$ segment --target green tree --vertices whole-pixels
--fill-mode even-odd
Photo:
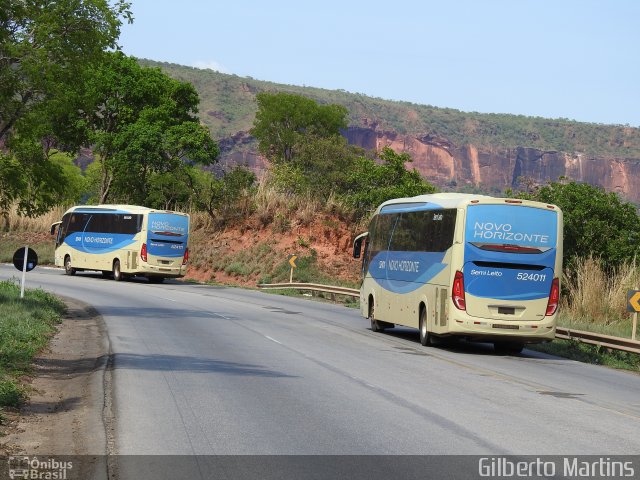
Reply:
[[[235,167],[227,172],[221,178],[217,178],[213,173],[193,168],[189,171],[190,183],[193,193],[192,199],[196,208],[206,212],[215,222],[223,224],[232,216],[236,216],[248,213],[246,209],[238,206],[238,200],[254,186],[256,179],[255,174],[244,167]]]
[[[294,147],[300,140],[302,136],[311,134],[321,138],[325,138],[340,134],[340,130],[347,127],[347,109],[342,106],[333,104],[327,105],[321,105],[313,100],[303,96],[283,92],[279,93],[261,92],[256,95],[258,109],[253,126],[250,133],[258,140],[258,150],[274,163],[291,161],[294,155]]]
[[[358,157],[365,154],[363,149],[348,144],[346,139],[340,135],[336,135],[329,137],[320,137],[309,134],[300,137],[293,150],[294,154],[290,162],[284,162],[273,165],[271,169],[271,175],[272,181],[280,190],[300,195],[309,195],[324,201],[333,193],[340,194],[346,189],[346,179],[356,162]]]
[[[640,255],[640,217],[635,206],[627,202],[622,201],[618,195],[588,184],[572,182],[553,182],[541,187],[530,196],[535,200],[558,205],[562,209],[564,216],[564,260],[569,264],[577,257],[594,256],[599,257],[607,268],[615,267],[626,261],[632,260]]]
[[[343,197],[347,203],[360,215],[365,215],[386,200],[432,193],[436,191],[435,187],[424,180],[416,169],[406,170],[405,164],[413,161],[408,153],[397,153],[389,147],[384,147],[378,156],[383,164],[378,164],[375,160],[363,156],[358,158],[356,163],[346,179]]]
[[[42,108],[53,99],[63,99],[70,85],[80,89],[85,76],[84,72],[88,64],[99,61],[105,49],[115,47],[123,18],[131,21],[130,4],[122,0],[111,2],[104,0],[58,0],[54,2],[41,0],[0,0],[0,102],[0,142],[5,142],[16,130],[21,119]]]
[[[76,202],[80,199],[85,189],[85,181],[79,168],[74,165],[70,156],[56,151],[51,151],[48,155],[44,154],[40,143],[14,137],[16,153],[12,154],[0,153],[0,214],[5,220],[4,225],[8,227],[8,215],[12,207],[16,207],[19,214],[30,216],[40,215],[49,210],[52,205],[68,204]]]
[[[39,0],[0,0],[0,143],[2,150],[0,157],[0,213],[6,216],[10,206],[17,205],[19,212],[26,215],[35,215],[45,211],[57,202],[64,202],[76,196],[77,178],[69,165],[62,165],[53,152],[61,150],[73,150],[83,141],[77,126],[77,112],[85,107],[81,102],[86,84],[88,67],[102,60],[105,49],[115,47],[123,19],[131,20],[128,2],[121,0],[110,2],[106,0],[60,0],[55,2]]]
[[[119,51],[107,55],[107,60],[95,68],[88,89],[94,105],[83,118],[87,142],[92,145],[100,166],[98,202],[103,204],[111,199],[146,204],[152,175],[177,171],[193,164],[209,165],[216,161],[219,151],[206,128],[200,124],[196,116],[199,100],[193,85],[169,78],[158,69],[141,67],[134,58],[128,57]],[[176,181],[186,176],[176,174]]]
[[[147,207],[169,210],[189,210],[193,203],[192,198],[193,193],[190,187],[190,171],[198,167],[185,166],[172,172],[153,173],[150,177],[148,183],[148,191],[145,203]]]

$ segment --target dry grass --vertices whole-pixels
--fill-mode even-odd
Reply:
[[[324,210],[321,202],[309,196],[300,196],[280,191],[266,180],[260,182],[254,196],[254,206],[257,217],[263,226],[273,224],[278,231],[284,232],[295,226],[307,226],[311,224],[318,214]]]
[[[4,231],[15,232],[49,232],[51,224],[61,220],[63,213],[68,209],[65,207],[56,207],[44,215],[32,218],[26,217],[18,214],[14,208],[2,221]]]
[[[561,306],[564,317],[568,317],[570,323],[592,324],[606,327],[629,323],[629,315],[626,308],[628,290],[637,288],[640,284],[640,269],[635,261],[628,262],[612,272],[604,270],[599,259],[592,257],[587,257],[577,260],[572,271],[565,270],[564,279],[564,289],[567,293],[563,298]]]

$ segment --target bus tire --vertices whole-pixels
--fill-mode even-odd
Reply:
[[[114,281],[118,282],[123,280],[123,275],[121,271],[120,263],[118,259],[115,259],[113,263],[113,277]]]
[[[507,354],[516,355],[521,353],[524,348],[524,344],[520,342],[496,341],[494,344],[494,349],[496,353],[501,354]]]
[[[375,318],[375,309],[374,304],[372,301],[369,308],[369,317],[371,325],[371,331],[374,332],[382,332],[384,331],[384,327],[382,322],[378,322]]]
[[[71,259],[69,255],[66,255],[64,260],[64,264],[65,274],[71,276],[75,275],[76,273],[76,269],[71,266]]]
[[[420,310],[419,325],[419,331],[420,341],[421,345],[426,346],[433,346],[433,341],[432,336],[427,328],[427,318],[426,307],[422,307]]]

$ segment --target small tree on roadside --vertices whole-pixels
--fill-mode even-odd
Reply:
[[[345,182],[345,191],[342,198],[360,215],[365,215],[383,202],[389,199],[407,197],[424,194],[435,193],[437,188],[425,181],[416,169],[407,170],[404,164],[412,162],[411,156],[407,153],[397,153],[389,147],[384,147],[378,155],[383,164],[378,164],[373,158],[359,157],[354,167],[349,174]]]
[[[327,105],[320,105],[315,101],[304,96],[282,92],[278,93],[262,92],[256,95],[258,107],[253,127],[250,132],[258,141],[258,151],[274,163],[289,162],[294,158],[294,148],[304,135],[314,135],[320,138],[326,138],[341,134],[339,130],[347,128],[346,116],[348,111],[345,107],[333,104]]]
[[[219,151],[207,128],[200,124],[197,115],[199,101],[197,93],[191,84],[172,79],[156,68],[141,67],[134,58],[126,56],[120,52],[112,52],[95,70],[89,87],[93,106],[84,117],[86,142],[92,146],[100,167],[97,197],[99,204],[114,200],[145,204],[151,188],[150,183],[154,175],[177,171],[191,164],[210,165],[216,161]],[[185,176],[176,175],[176,181]]]
[[[213,173],[195,168],[190,169],[188,181],[192,192],[192,201],[195,208],[206,212],[217,224],[224,224],[231,216],[236,217],[249,213],[246,209],[238,205],[238,200],[254,186],[256,179],[255,174],[244,167],[238,166],[225,173],[221,178],[217,178]]]

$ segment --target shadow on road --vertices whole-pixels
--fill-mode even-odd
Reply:
[[[148,354],[122,353],[101,356],[97,358],[87,358],[80,360],[49,359],[40,363],[39,368],[40,375],[46,376],[53,375],[75,376],[96,370],[106,361],[107,368],[111,370],[134,370],[209,373],[228,375],[279,378],[295,378],[294,376],[285,374],[260,365],[223,361],[214,359],[188,356],[157,354]]]
[[[471,342],[461,339],[449,338],[437,339],[435,347],[424,347],[420,344],[418,332],[414,329],[396,328],[385,330],[383,334],[415,344],[415,348],[425,349],[426,354],[430,348],[434,348],[463,354],[489,356],[506,356],[501,354],[496,353],[491,343],[481,342]],[[529,351],[525,349],[522,353],[510,356],[524,358],[539,358],[542,356],[552,358],[539,352]],[[560,358],[552,357],[557,360]],[[414,344],[411,349],[414,350]]]
[[[114,354],[113,359],[109,364],[114,370],[125,369],[135,369],[157,371],[179,371],[199,373],[212,373],[228,375],[266,377],[278,378],[293,377],[284,373],[269,369],[260,365],[231,362],[205,358],[156,354],[145,355],[128,353]]]

